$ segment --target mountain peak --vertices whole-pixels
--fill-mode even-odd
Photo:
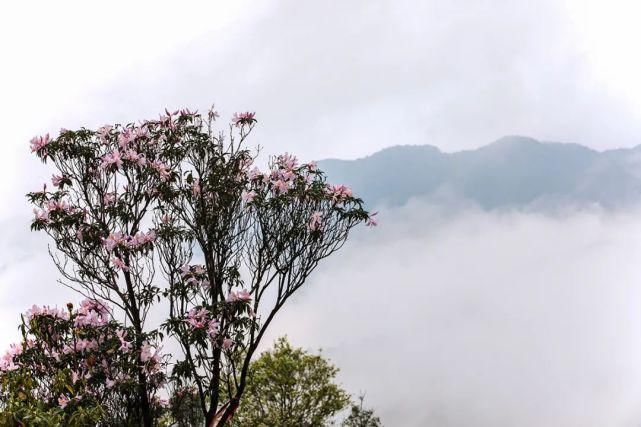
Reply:
[[[598,152],[578,144],[549,142],[543,142],[527,137],[515,135],[503,137],[486,146],[477,149],[444,154],[435,146],[393,146],[361,159],[350,161],[326,160],[319,163],[331,181],[349,184],[367,203],[400,205],[412,198],[433,198],[445,194],[470,200],[488,209],[506,206],[521,206],[538,204],[543,200],[557,200],[613,206],[641,200],[641,174],[635,172],[641,168],[641,156],[636,156],[636,150]],[[383,174],[384,170],[394,172]]]

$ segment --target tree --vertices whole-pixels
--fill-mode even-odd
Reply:
[[[169,401],[169,411],[176,427],[188,427],[202,425],[204,420],[204,416],[200,408],[200,403],[197,391],[193,386],[179,388],[174,390]]]
[[[374,415],[374,411],[370,409],[365,409],[363,406],[364,396],[362,393],[359,397],[359,404],[352,404],[350,415],[342,423],[343,427],[382,427],[379,417]]]
[[[52,239],[58,251],[50,253],[63,278],[62,283],[90,298],[108,301],[123,312],[126,322],[131,326],[132,351],[142,361],[151,346],[153,352],[157,347],[156,341],[161,338],[157,330],[147,330],[145,323],[147,314],[153,303],[158,301],[160,289],[154,282],[156,261],[153,245],[155,234],[153,228],[146,230],[158,201],[155,195],[158,185],[173,176],[162,160],[163,152],[172,150],[177,140],[158,122],[148,122],[141,126],[105,126],[96,131],[81,129],[75,132],[63,129],[55,140],[48,135],[32,138],[31,149],[44,163],[52,163],[59,173],[52,177],[53,191],[47,191],[46,184],[41,191],[29,193],[28,198],[34,205],[35,216],[31,229],[45,231]],[[153,422],[151,395],[154,387],[150,383],[143,362],[137,365],[137,397],[144,426],[150,427]],[[168,136],[169,142],[161,144]]]
[[[319,354],[310,354],[299,348],[293,348],[284,336],[275,342],[273,350],[262,353],[260,357],[251,363],[247,393],[239,410],[234,419],[234,425],[299,427],[304,426],[326,426],[332,418],[349,404],[349,394],[332,382],[339,370]]]
[[[22,317],[22,342],[12,345],[10,349],[0,360],[0,420],[3,425],[69,425],[74,426],[97,425],[139,425],[142,420],[137,392],[139,386],[137,373],[140,363],[137,354],[131,351],[133,331],[110,319],[110,308],[103,302],[85,299],[76,310],[70,303],[66,310],[34,306]],[[152,392],[152,411],[157,414],[163,410],[156,392],[164,382],[163,361],[158,354],[150,354],[143,361],[143,368],[147,373],[148,383]]]
[[[63,130],[55,140],[48,135],[32,139],[30,148],[42,161],[52,163],[59,173],[51,178],[54,188],[28,194],[36,209],[32,229],[45,231],[54,241],[57,252],[51,252],[66,285],[94,299],[107,300],[122,312],[132,331],[132,350],[140,359],[164,337],[160,330],[145,324],[150,307],[166,297],[170,313],[161,327],[180,344],[183,355],[176,355],[171,378],[177,388],[194,387],[207,426],[224,425],[235,414],[247,384],[250,362],[268,326],[288,299],[299,289],[320,262],[343,246],[351,229],[360,223],[376,226],[375,214],[369,214],[348,187],[329,185],[314,163],[300,164],[294,156],[287,154],[271,158],[267,172],[251,167],[256,156],[243,146],[256,122],[253,112],[235,114],[227,134],[214,130],[218,113],[212,109],[205,116],[186,110],[167,112],[158,119],[135,124],[104,126],[97,130]],[[153,389],[142,363],[137,367],[137,394],[145,427],[153,424],[151,397]]]

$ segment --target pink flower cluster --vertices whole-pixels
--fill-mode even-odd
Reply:
[[[108,323],[110,312],[108,307],[105,302],[90,299],[86,299],[81,302],[81,306],[77,311],[77,315],[74,321],[75,326],[79,327],[86,326],[91,326],[93,327],[102,326]]]
[[[297,157],[286,152],[286,153],[280,155],[276,157],[276,162],[280,168],[289,171],[291,171],[298,166],[298,161]]]
[[[159,174],[162,181],[167,181],[171,176],[167,165],[162,162],[158,160],[156,160],[149,163],[149,165]]]
[[[119,350],[125,352],[123,353],[127,353],[130,351],[131,347],[131,342],[126,340],[126,330],[122,329],[116,331],[116,334],[120,342],[120,346]]]
[[[271,171],[270,175],[262,177],[265,183],[266,183],[271,181],[275,194],[283,194],[288,192],[293,187],[296,176],[295,169],[298,164],[297,158],[287,153],[284,153],[276,158],[274,166]]]
[[[243,191],[241,195],[241,199],[245,202],[247,203],[251,203],[256,196],[258,194],[253,190],[249,190],[251,191]]]
[[[232,122],[235,126],[239,127],[243,125],[247,125],[251,124],[256,121],[254,117],[255,117],[255,112],[242,112],[240,113],[234,113],[232,120]]]
[[[204,289],[208,289],[210,284],[209,280],[207,278],[207,273],[203,266],[198,265],[192,266],[187,265],[183,265],[180,269],[182,279],[188,284],[200,284]]]
[[[133,236],[125,235],[121,232],[112,233],[107,237],[102,239],[103,246],[107,251],[111,252],[118,247],[129,249],[137,249],[155,241],[156,235],[154,230],[151,230],[146,233],[140,232]],[[117,267],[119,263],[112,260]]]
[[[203,328],[208,325],[208,320],[209,312],[206,308],[202,307],[200,308],[193,308],[187,313],[187,317],[184,322],[188,323],[193,329],[198,329]]]
[[[105,205],[106,206],[110,206],[114,205],[117,199],[117,196],[115,192],[111,192],[113,193],[108,193],[103,196],[103,202]]]
[[[140,360],[144,365],[145,371],[149,374],[153,374],[159,372],[161,368],[161,358],[160,349],[152,345],[148,342],[144,342],[141,348],[140,353]]]
[[[123,163],[119,150],[115,150],[106,154],[102,158],[102,162],[98,168],[105,170],[115,164],[117,170],[122,167]]]
[[[91,339],[79,339],[75,342],[72,350],[75,352],[81,353],[97,349],[98,347],[98,341]],[[62,350],[65,352],[71,352],[69,346]]]
[[[144,155],[139,153],[132,149],[126,149],[122,155],[123,160],[124,159],[140,166],[144,166],[148,163]]]
[[[34,317],[41,316],[47,316],[64,320],[69,320],[69,314],[67,311],[53,307],[45,306],[38,306],[34,305],[25,313],[28,321],[31,321]]]
[[[17,370],[20,366],[15,364],[15,357],[21,354],[23,350],[22,344],[11,344],[9,349],[0,359],[0,372],[9,371]]]
[[[97,133],[101,142],[106,145],[110,143],[109,142],[107,138],[109,134],[113,128],[113,126],[109,125],[104,125],[98,129],[96,133]]]
[[[251,301],[252,298],[250,293],[247,290],[243,289],[239,290],[241,291],[231,291],[227,298],[226,297],[226,301],[231,303],[236,302],[246,302]]]
[[[31,152],[38,152],[42,150],[44,148],[51,142],[51,139],[48,133],[43,136],[37,136],[31,139],[30,144]]]
[[[352,197],[352,190],[348,187],[344,185],[329,185],[326,190],[327,194],[332,198],[333,203],[337,203],[345,201],[347,198]]]
[[[375,213],[370,214],[367,219],[366,222],[366,226],[372,227],[373,226],[377,226],[378,224],[378,220],[376,217],[378,214],[378,212],[373,212]]]
[[[308,228],[312,231],[318,231],[321,229],[323,221],[322,220],[322,213],[317,211],[313,213],[312,214],[310,220],[308,224]]]
[[[66,201],[62,200],[52,200],[47,201],[43,209],[39,210],[34,208],[35,220],[40,221],[49,222],[51,213],[55,212],[74,213],[78,210],[69,205]]]
[[[52,184],[56,187],[60,187],[64,180],[64,176],[54,175],[53,175],[51,179]]]
[[[211,313],[204,307],[197,308],[195,307],[188,311],[186,318],[184,320],[185,323],[189,324],[192,330],[207,328],[207,333],[211,339],[215,338],[219,331],[220,322],[216,319],[211,317]]]
[[[110,260],[115,267],[120,270],[127,272],[130,270],[129,268],[123,260],[119,258],[114,256]]]

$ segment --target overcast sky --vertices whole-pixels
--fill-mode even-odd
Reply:
[[[2,121],[5,134],[2,154],[24,152],[25,141],[33,134],[65,126],[94,125],[109,121],[125,121],[154,116],[164,107],[205,107],[215,101],[228,118],[237,109],[256,110],[261,123],[255,139],[273,151],[290,150],[307,157],[359,157],[393,144],[434,144],[447,151],[480,146],[507,134],[522,134],[545,140],[573,141],[601,149],[639,144],[641,108],[641,59],[635,53],[641,31],[636,24],[641,8],[628,1],[395,1],[389,1],[143,2],[114,1],[101,7],[85,2],[14,2],[0,7]]]
[[[575,142],[600,150],[641,144],[641,57],[639,53],[641,6],[629,1],[538,0],[534,1],[229,1],[116,1],[107,2],[5,2],[0,7],[0,123],[4,134],[0,146],[0,321],[0,348],[12,338],[19,313],[32,303],[64,303],[70,295],[54,283],[55,274],[42,236],[27,232],[31,214],[23,194],[49,179],[51,173],[29,154],[28,141],[35,133],[156,117],[165,107],[206,109],[214,101],[225,119],[240,110],[256,111],[259,125],[250,143],[263,146],[266,153],[294,152],[304,159],[357,158],[396,144],[432,144],[447,152],[475,148],[512,133],[544,140]],[[600,212],[573,212],[560,219],[515,213],[503,215],[473,210],[447,220],[431,214],[433,207],[417,206],[387,213],[387,223],[369,237],[360,234],[343,256],[324,267],[273,331],[273,336],[289,331],[295,343],[311,348],[323,345],[343,370],[341,377],[352,393],[364,388],[388,425],[493,426],[637,426],[641,419],[641,323],[639,319],[641,293],[635,286],[641,242],[628,236],[641,231],[636,212],[617,215]],[[329,322],[322,307],[335,307]],[[352,315],[362,305],[368,315]],[[361,269],[362,261],[377,268]]]

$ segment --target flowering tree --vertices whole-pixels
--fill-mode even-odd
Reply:
[[[270,323],[292,294],[301,287],[319,262],[343,246],[351,229],[359,223],[377,224],[347,186],[330,186],[314,163],[301,164],[289,153],[271,159],[266,172],[253,167],[255,157],[243,144],[256,123],[253,112],[235,114],[227,135],[213,128],[218,115],[213,109],[205,116],[183,109],[140,124],[105,126],[97,130],[62,131],[56,140],[47,135],[31,140],[32,151],[45,162],[51,161],[60,173],[52,177],[54,188],[28,194],[36,207],[33,228],[49,233],[59,251],[52,255],[67,285],[91,297],[109,301],[122,311],[132,331],[132,351],[141,358],[161,332],[144,324],[150,307],[164,296],[168,301],[168,317],[162,327],[179,342],[184,356],[176,356],[172,378],[179,387],[195,387],[206,425],[223,425],[234,415],[246,386],[249,363]],[[139,364],[138,391],[145,425],[151,425],[149,373]]]
[[[164,381],[163,362],[156,353],[140,358],[132,350],[133,331],[110,319],[110,310],[105,303],[93,300],[84,300],[76,310],[70,303],[67,310],[33,306],[23,317],[21,328],[23,338],[22,342],[12,345],[10,349],[0,360],[0,421],[5,425],[94,425],[140,425],[142,418],[138,393],[137,373],[139,366],[146,371],[153,412],[158,413],[161,409],[159,397],[156,393]]]
[[[87,296],[108,301],[121,310],[132,329],[132,350],[142,360],[148,354],[157,351],[149,344],[159,337],[157,329],[146,330],[145,321],[150,308],[159,298],[160,289],[154,281],[155,273],[153,210],[158,204],[158,187],[175,177],[174,164],[165,163],[167,157],[181,142],[181,135],[170,115],[157,121],[146,122],[142,125],[105,126],[95,131],[84,129],[74,131],[62,130],[58,138],[52,139],[47,135],[31,140],[31,150],[43,161],[52,163],[59,173],[52,177],[53,191],[42,190],[27,195],[36,208],[32,229],[43,230],[53,239],[57,251],[52,256],[63,278],[63,283]],[[148,372],[139,363],[137,375],[138,394],[144,425],[152,425]]]

